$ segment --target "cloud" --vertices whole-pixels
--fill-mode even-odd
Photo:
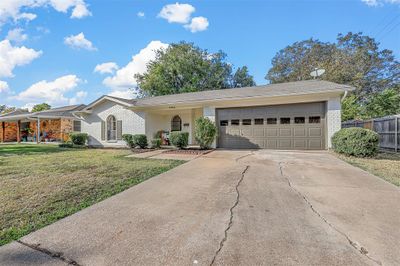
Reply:
[[[104,63],[96,65],[94,72],[100,73],[103,74],[109,73],[110,74],[115,73],[113,72],[119,68],[117,64],[113,62],[106,62],[108,63]]]
[[[183,26],[187,29],[188,29],[193,33],[206,30],[208,28],[209,24],[208,19],[204,17],[200,16],[198,17],[196,17],[192,18],[191,23]]]
[[[173,4],[165,5],[162,9],[158,15],[160,17],[165,19],[170,23],[179,23],[184,24],[189,22],[191,15],[195,10],[193,6],[189,4],[184,4],[177,3]]]
[[[115,90],[108,94],[108,95],[121,98],[127,99],[131,99],[136,97],[136,93],[131,89],[127,89],[123,90]]]
[[[145,17],[145,13],[141,11],[137,13],[137,16],[141,18],[144,18]]]
[[[147,64],[150,60],[154,60],[156,55],[156,50],[161,49],[165,49],[169,45],[160,41],[151,41],[148,45],[137,54],[133,56],[130,62],[125,66],[121,68],[112,76],[106,77],[103,82],[103,84],[111,88],[115,91],[118,91],[122,89],[128,89],[136,86],[137,82],[133,75],[138,73],[143,74],[147,69]]]
[[[22,28],[16,28],[14,29],[9,31],[6,37],[7,40],[17,43],[21,43],[28,39],[28,35],[24,33]]]
[[[93,46],[92,42],[85,38],[85,36],[83,32],[80,33],[76,35],[71,35],[67,37],[64,39],[64,43],[68,46],[74,49],[83,49],[91,51],[95,51],[98,49],[97,48]]]
[[[88,10],[87,5],[84,0],[0,0],[0,25],[6,22],[11,19],[15,21],[22,20],[27,20],[29,21],[34,19],[38,16],[33,13],[27,12],[27,10],[32,9],[43,7],[51,6],[58,12],[66,13],[72,8],[71,18],[81,18],[92,15],[90,14],[92,13]]]
[[[83,100],[83,99],[87,97],[88,93],[84,91],[78,91],[75,95],[75,96],[69,99],[69,104],[72,105],[81,104]]]
[[[20,47],[12,46],[9,40],[0,41],[0,77],[13,77],[12,71],[16,66],[20,66],[28,64],[41,55],[43,51],[37,51],[33,49],[27,48],[24,46]]]
[[[369,6],[375,7],[376,6],[381,6],[385,4],[385,3],[392,4],[400,4],[400,0],[360,0]]]
[[[7,82],[3,81],[0,80],[0,94],[3,93],[8,93],[9,91],[9,86]]]
[[[12,97],[13,99],[27,103],[38,103],[45,102],[51,105],[59,105],[68,104],[71,100],[65,96],[66,93],[74,90],[78,85],[82,81],[75,75],[67,75],[58,78],[52,81],[48,81],[44,80],[38,82],[32,85],[27,89]]]

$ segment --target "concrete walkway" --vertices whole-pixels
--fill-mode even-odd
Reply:
[[[400,265],[400,207],[400,189],[345,163],[325,152],[284,152],[264,151],[216,151],[193,160],[170,171],[148,180],[128,190],[29,235],[0,249],[0,265],[64,265],[68,263],[80,265],[295,265]]]

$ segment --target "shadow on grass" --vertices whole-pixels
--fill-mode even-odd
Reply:
[[[400,161],[400,153],[388,152],[379,152],[376,156],[371,159],[382,160],[387,160]]]
[[[0,147],[0,156],[10,156],[21,155],[42,154],[53,153],[67,151],[72,149],[58,147],[58,145],[40,144],[27,144],[29,145],[23,144],[1,144]]]

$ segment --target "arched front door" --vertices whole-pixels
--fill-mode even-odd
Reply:
[[[177,115],[173,117],[171,121],[171,131],[181,131],[182,127],[182,122],[181,118]]]
[[[116,140],[116,136],[117,124],[116,119],[113,115],[109,115],[107,119],[107,139],[108,141],[112,141]]]

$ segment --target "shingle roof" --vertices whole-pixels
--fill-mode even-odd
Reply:
[[[0,117],[6,117],[18,115],[29,113],[29,111],[24,109],[17,109],[13,111],[5,114],[0,115]]]
[[[355,89],[353,87],[326,81],[314,80],[309,80],[305,81],[302,81],[283,83],[249,87],[215,90],[169,95],[145,98],[134,101],[134,107],[141,107],[163,105],[183,103],[188,103],[219,100],[230,100],[257,97],[273,97],[280,96],[299,95],[319,93],[330,92],[341,92]]]
[[[120,101],[124,102],[128,104],[133,104],[135,100],[131,99],[127,99],[113,96],[107,95],[108,97],[113,98]]]
[[[24,119],[33,118],[61,118],[66,117],[64,118],[69,118],[73,117],[73,112],[81,110],[86,106],[84,105],[72,105],[70,106],[66,106],[60,107],[38,112],[30,113],[28,111],[24,110],[17,110],[8,114],[0,116],[0,121],[8,121]]]

